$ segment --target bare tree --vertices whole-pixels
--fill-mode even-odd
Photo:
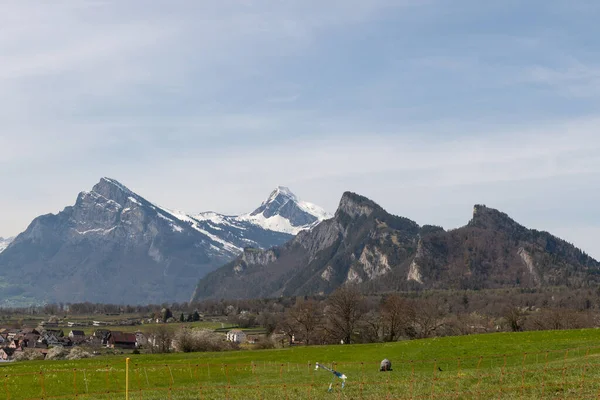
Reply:
[[[167,353],[171,351],[174,335],[173,330],[165,325],[158,325],[149,330],[149,342],[151,346],[151,351],[154,353]]]
[[[290,315],[289,311],[284,314],[281,314],[279,320],[277,324],[277,329],[287,336],[289,345],[292,346],[298,327],[295,321]]]
[[[517,306],[513,306],[511,307],[507,307],[504,311],[503,315],[509,326],[512,332],[517,332],[523,330],[523,325],[525,317],[525,313]]]
[[[330,333],[337,338],[343,340],[345,344],[351,343],[353,333],[359,322],[365,313],[364,300],[360,292],[355,287],[345,286],[338,289],[331,294],[327,302],[328,306],[326,311],[326,315],[328,319]]]
[[[437,302],[429,300],[418,302],[418,309],[413,314],[411,324],[414,327],[417,338],[426,338],[430,337],[439,329],[445,325],[445,321],[444,319],[445,313]]]
[[[401,334],[406,328],[409,322],[415,319],[415,309],[409,301],[402,297],[396,294],[392,294],[384,300],[381,306],[381,314],[387,333],[386,340],[390,342],[396,341]]]
[[[321,325],[322,319],[322,313],[319,304],[312,300],[308,300],[306,301],[299,301],[292,308],[289,313],[289,318],[298,326],[299,330],[303,333],[306,345],[309,345],[312,337],[316,329]]]

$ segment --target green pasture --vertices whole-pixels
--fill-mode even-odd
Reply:
[[[161,355],[131,355],[129,373],[130,399],[148,400],[153,399],[370,399],[438,398],[458,399],[523,398],[596,398],[600,390],[600,329],[489,334],[420,340],[381,344],[297,347],[275,350],[255,350],[220,353],[171,354]],[[26,362],[0,366],[0,400],[48,398],[125,399],[125,357],[100,357],[86,360]],[[341,381],[325,370],[315,370],[315,361],[334,368],[348,376],[345,388],[341,389]],[[378,371],[379,363],[385,357],[393,362],[393,372],[383,373]]]

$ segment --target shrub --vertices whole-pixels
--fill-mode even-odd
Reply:
[[[24,351],[20,352],[16,352],[14,357],[15,361],[41,360],[45,358],[44,357],[42,353],[38,351],[31,349],[25,349]]]
[[[61,346],[57,346],[52,348],[48,351],[46,358],[48,360],[64,360],[69,353],[65,348]]]
[[[174,344],[177,351],[184,352],[210,352],[234,350],[240,348],[237,344],[225,341],[223,335],[214,332],[210,330],[197,330],[186,328],[182,328],[175,333]]]
[[[81,359],[90,358],[93,356],[92,355],[80,347],[74,347],[66,357],[67,360],[76,360]]]

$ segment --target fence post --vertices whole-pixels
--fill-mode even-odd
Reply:
[[[129,374],[130,358],[126,358],[126,376],[125,380],[126,380],[125,384],[125,388],[126,400],[129,400]]]
[[[587,349],[585,357],[585,362],[583,370],[581,383],[580,388],[580,395],[583,395],[585,382],[585,379],[588,366],[588,360],[590,349]]]
[[[477,398],[480,399],[481,397],[480,387],[482,378],[480,367],[483,359],[483,356],[480,356],[479,360],[477,364],[477,373],[478,377],[477,390]]]
[[[569,353],[569,351],[568,349],[565,353],[563,361],[562,380],[561,390],[565,391],[566,379],[566,372],[567,366],[566,364]]]
[[[435,395],[435,386],[437,375],[437,369],[438,367],[437,360],[434,360],[433,376],[432,380],[431,391],[431,399],[434,399]]]
[[[503,364],[501,370],[500,382],[499,397],[497,398],[501,399],[502,394],[503,390],[503,386],[505,374],[505,370],[507,362],[507,357],[505,354],[503,357]]]
[[[45,384],[43,370],[41,370],[40,373],[40,382],[42,390],[42,399],[44,399],[47,397],[45,388]]]
[[[74,389],[75,397],[78,397],[77,382],[77,369],[73,369],[73,385]]]
[[[459,397],[459,387],[461,375],[461,358],[458,358],[457,363],[457,372],[456,379],[455,394],[455,398],[458,399]]]
[[[525,387],[525,366],[527,357],[527,353],[525,353],[523,354],[522,367],[522,377],[520,393],[522,399],[524,391]]]
[[[8,375],[5,375],[5,379],[4,383],[7,399],[8,400],[10,400],[10,394],[8,386]]]

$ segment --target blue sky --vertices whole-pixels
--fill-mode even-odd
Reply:
[[[59,211],[104,176],[116,178],[156,203],[190,212],[212,210],[230,214],[251,211],[278,185],[287,185],[301,197],[334,211],[343,191],[351,190],[372,198],[393,213],[451,228],[465,224],[471,218],[472,204],[483,203],[506,212],[525,225],[552,231],[600,258],[600,217],[596,209],[600,196],[600,52],[598,48],[600,5],[597,1],[524,1],[368,0],[209,1],[67,0],[47,1],[2,0],[0,12],[0,237],[18,234],[37,215]]]

